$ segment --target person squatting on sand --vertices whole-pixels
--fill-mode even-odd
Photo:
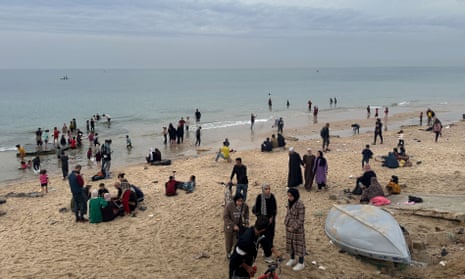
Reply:
[[[277,210],[277,204],[275,196],[271,192],[271,186],[267,183],[262,184],[262,193],[258,195],[256,199],[255,204],[252,209],[252,213],[257,216],[258,219],[261,216],[266,216],[269,221],[269,225],[267,229],[264,234],[266,238],[270,241],[271,245],[273,245],[274,241],[275,230]],[[273,261],[270,251],[264,251],[265,262],[270,263]]]
[[[237,179],[236,187],[236,191],[235,195],[240,194],[242,194],[245,203],[247,197],[248,185],[247,168],[246,166],[242,164],[242,159],[239,157],[235,159],[236,164],[234,166],[231,174],[229,183],[233,183],[232,182],[234,175],[236,175],[236,181]]]
[[[262,216],[256,219],[255,225],[247,229],[239,238],[231,256],[229,263],[229,279],[249,278],[253,277],[258,270],[254,264],[260,245],[269,254],[273,253],[275,256],[280,257],[281,253],[273,247],[264,234],[268,227],[269,223],[269,219],[265,216]]]
[[[225,246],[228,260],[230,258],[232,253],[232,249],[235,245],[239,237],[247,228],[249,224],[249,209],[248,205],[244,202],[243,198],[244,197],[240,194],[234,196],[233,200],[231,201],[225,206],[223,214],[224,226]]]
[[[284,223],[286,230],[286,250],[290,255],[290,259],[285,265],[293,268],[294,271],[300,271],[304,269],[304,257],[306,253],[305,231],[304,227],[305,219],[305,207],[303,202],[299,199],[300,195],[298,190],[294,188],[290,188],[287,192],[288,196],[288,202],[287,211]],[[298,261],[295,260],[296,256],[298,257]]]

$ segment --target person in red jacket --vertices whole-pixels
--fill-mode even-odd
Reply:
[[[176,189],[177,191],[177,182],[174,177],[175,176],[170,176],[169,179],[169,181],[165,183],[165,192],[166,196],[172,196],[177,194]]]

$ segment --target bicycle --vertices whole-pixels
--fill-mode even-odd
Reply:
[[[274,262],[268,265],[268,269],[261,275],[257,278],[260,279],[279,279],[278,274],[278,273],[281,274],[281,263],[283,260],[283,258],[279,257],[277,257]]]

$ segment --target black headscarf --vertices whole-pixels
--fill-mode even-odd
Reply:
[[[288,205],[290,209],[298,199],[299,201],[300,196],[299,191],[297,189],[293,188],[289,188],[289,190],[287,192],[291,194],[294,198],[294,200],[292,201],[288,200]]]

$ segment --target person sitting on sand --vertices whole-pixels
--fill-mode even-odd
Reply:
[[[106,222],[114,220],[115,217],[118,216],[119,209],[118,208],[114,203],[111,198],[111,194],[109,193],[105,193],[103,197],[107,204],[106,206],[101,208],[102,220],[104,222]]]
[[[227,162],[231,162],[230,153],[229,144],[230,143],[225,141],[224,143],[223,141],[223,145],[219,150],[216,155],[216,157],[215,161],[217,162],[220,157],[227,161]]]
[[[122,181],[120,185],[121,185],[121,192],[122,192],[121,196],[120,201],[124,209],[125,215],[129,215],[134,212],[134,211],[137,207],[137,199],[136,195],[131,189],[130,183],[126,181]]]
[[[349,192],[355,195],[361,195],[363,191],[362,192],[363,187],[367,187],[370,185],[371,179],[372,177],[376,177],[376,173],[372,170],[370,165],[366,163],[364,167],[364,171],[363,175],[357,178],[355,188],[351,191]],[[346,193],[349,190],[345,190]]]
[[[272,148],[274,148],[279,147],[278,142],[278,141],[275,134],[272,134],[271,138]]]
[[[177,190],[177,182],[174,177],[175,176],[170,176],[168,181],[165,184],[165,195],[168,196],[172,196],[177,195],[176,188]]]
[[[106,188],[104,183],[100,183],[99,186],[98,192],[98,196],[103,198],[105,193],[109,193],[109,190]]]
[[[391,179],[389,182],[386,186],[386,190],[388,194],[387,194],[388,196],[394,194],[400,194],[401,191],[400,186],[398,181],[398,177],[394,175],[392,175]]]
[[[261,152],[271,152],[273,148],[272,143],[270,140],[270,138],[266,138],[266,140],[262,143],[261,148]]]
[[[284,136],[283,137],[282,133],[278,133],[277,136],[278,147],[282,147],[284,148],[286,144]]]
[[[385,195],[383,190],[376,177],[371,177],[370,183],[369,186],[362,186],[362,194],[360,199],[360,203],[366,203],[370,202],[372,198],[380,196],[384,197]]]
[[[162,159],[161,152],[158,148],[152,149],[154,148],[150,148],[149,151],[148,155],[146,156],[146,160],[149,164],[153,162],[161,161]]]
[[[185,182],[176,182],[176,188],[181,190],[185,190],[187,193],[191,193],[195,190],[196,182],[196,177],[193,175],[191,175],[189,181]]]
[[[93,190],[91,193],[91,198],[89,201],[89,222],[92,223],[98,223],[102,222],[102,208],[106,207],[107,206],[107,202],[103,197],[99,197],[98,194],[98,190]]]

